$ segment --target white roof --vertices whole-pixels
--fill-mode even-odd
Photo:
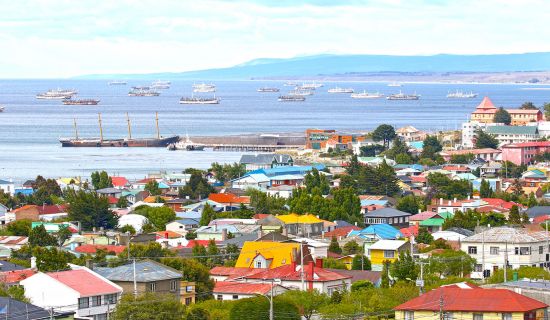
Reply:
[[[164,203],[149,203],[141,201],[139,201],[135,203],[129,208],[134,209],[140,206],[144,205],[152,207],[160,207],[164,206]]]
[[[298,243],[303,242],[305,242],[308,246],[315,247],[328,247],[330,246],[329,243],[319,241],[307,238],[294,238],[290,240]]]
[[[466,236],[453,231],[440,231],[432,233],[434,240],[441,239],[448,241],[458,241],[463,239],[467,237]]]
[[[407,243],[407,241],[401,240],[379,240],[379,241],[370,246],[369,249],[382,250],[396,250],[400,248],[402,246]]]

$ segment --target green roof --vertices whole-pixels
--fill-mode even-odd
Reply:
[[[421,221],[419,225],[422,226],[442,226],[445,220],[446,219],[436,218],[430,218],[423,221]]]
[[[488,126],[486,132],[490,134],[527,134],[534,135],[538,134],[538,131],[537,126],[512,126],[499,125],[495,126]]]

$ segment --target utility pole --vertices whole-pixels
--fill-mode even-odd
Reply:
[[[134,296],[136,299],[138,292],[137,288],[136,273],[136,260],[134,257],[133,262],[133,280],[134,292]]]
[[[482,261],[481,266],[482,264],[482,277],[484,284],[485,282],[485,249],[484,232],[486,231],[482,231]]]
[[[444,307],[443,292],[443,287],[441,287],[440,290],[439,307],[439,312],[440,320],[444,320],[443,307]]]
[[[300,244],[301,266],[300,273],[301,281],[301,285],[302,291],[305,291],[305,287],[304,270],[304,261],[303,244],[303,240]]]
[[[270,303],[269,318],[270,320],[274,320],[274,316],[273,299],[273,292],[274,280],[273,278],[271,282],[270,299]]]
[[[504,282],[507,282],[507,276],[508,258],[508,249],[507,242],[505,242],[505,246],[504,263]]]
[[[546,265],[547,269],[550,268],[550,262],[548,261],[550,258],[550,244],[549,237],[548,224],[548,220],[545,220],[546,237],[547,251],[546,257],[548,257],[546,262]]]

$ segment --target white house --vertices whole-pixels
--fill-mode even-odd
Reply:
[[[118,224],[118,228],[121,228],[127,225],[129,225],[133,227],[136,232],[141,232],[143,225],[144,225],[148,222],[147,218],[141,215],[137,214],[127,214],[119,217]]]
[[[165,226],[166,231],[170,231],[178,233],[182,235],[186,235],[190,230],[198,228],[200,225],[200,219],[184,218],[186,219],[180,219],[169,223]]]
[[[123,291],[121,287],[88,269],[83,267],[77,267],[79,269],[56,272],[45,273],[39,272],[19,282],[25,288],[25,295],[30,301],[33,304],[46,309],[54,308],[60,311],[66,311],[75,312],[75,318],[102,320],[108,318],[107,314],[113,311]]]
[[[0,190],[3,190],[3,192],[13,196],[15,191],[15,185],[11,179],[9,181],[0,179]]]
[[[251,174],[233,180],[231,181],[232,185],[232,188],[245,190],[249,188],[256,188],[254,189],[267,188],[270,184],[271,179],[264,174]]]
[[[266,283],[245,283],[241,281],[217,281],[212,293],[215,299],[220,301],[235,300],[254,297],[258,295],[263,295],[268,297],[271,295],[276,296],[285,292],[289,290],[288,289],[278,284]]]

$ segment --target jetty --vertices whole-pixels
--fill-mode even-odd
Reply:
[[[303,149],[305,145],[305,135],[302,133],[298,133],[294,134],[257,134],[225,136],[195,136],[191,138],[193,142],[204,144],[206,148],[210,148],[216,151],[237,151],[260,152],[273,152],[279,150]]]

